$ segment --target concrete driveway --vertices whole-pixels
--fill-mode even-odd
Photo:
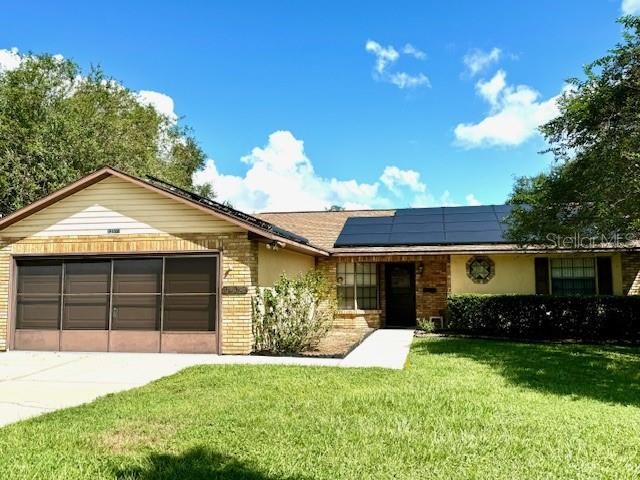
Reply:
[[[140,386],[164,376],[172,374],[188,366],[212,362],[216,356],[199,355],[143,354],[49,352],[15,352],[0,353],[0,426],[19,420],[57,409],[77,405],[91,401],[100,396]]]
[[[15,351],[0,353],[0,426],[61,408],[83,404],[104,395],[137,387],[171,374],[190,366],[204,364],[238,364],[263,365],[268,364],[362,368],[370,367],[402,369],[405,363],[413,335],[412,330],[377,330],[344,359],[287,357],[179,354],[39,352]]]

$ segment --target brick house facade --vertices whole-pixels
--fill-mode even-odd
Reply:
[[[360,329],[415,326],[417,319],[444,316],[449,294],[537,293],[541,263],[551,289],[561,290],[564,281],[576,270],[581,279],[592,278],[593,294],[640,295],[640,255],[633,246],[592,251],[532,251],[505,243],[398,245],[382,247],[340,248],[334,244],[348,219],[356,217],[393,219],[394,210],[268,213],[252,216],[165,184],[157,184],[107,168],[94,173],[0,220],[0,350],[15,349],[214,352],[228,354],[248,354],[252,348],[252,301],[258,289],[271,286],[281,273],[292,276],[316,268],[334,286],[335,301],[341,304],[332,327],[339,329]],[[152,275],[142,270],[118,273],[121,265],[142,265],[146,259],[156,269]],[[201,257],[217,267],[203,271]],[[118,288],[142,288],[128,294]],[[100,293],[89,289],[102,284]]]

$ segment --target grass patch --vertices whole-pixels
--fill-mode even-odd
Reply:
[[[450,338],[421,338],[415,342],[405,371],[274,366],[198,366],[136,390],[108,396],[85,406],[60,411],[0,429],[0,470],[2,478],[235,479],[262,480],[396,478],[638,478],[640,474],[640,350],[632,348],[572,345],[542,345]]]

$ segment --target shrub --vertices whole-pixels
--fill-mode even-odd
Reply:
[[[638,342],[640,338],[640,297],[628,296],[570,296],[566,297],[537,295],[456,295],[448,298],[447,319],[447,329],[456,333],[534,339],[570,339],[591,341],[614,340]]]
[[[431,333],[435,331],[436,327],[433,321],[432,321],[428,318],[421,317],[417,319],[417,325],[418,329],[426,333]]]
[[[329,330],[335,314],[335,305],[332,300],[331,287],[319,272],[313,271],[297,278],[290,278],[283,274],[272,288],[261,288],[253,301],[252,316],[255,351],[276,354],[296,354],[316,346]]]

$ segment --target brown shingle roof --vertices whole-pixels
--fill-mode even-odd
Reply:
[[[348,217],[356,217],[356,216],[367,217],[393,216],[396,210],[353,210],[351,211],[322,211],[300,212],[271,212],[256,214],[255,216],[261,219],[274,224],[280,227],[294,232],[308,239],[310,243],[324,249],[331,251]]]

